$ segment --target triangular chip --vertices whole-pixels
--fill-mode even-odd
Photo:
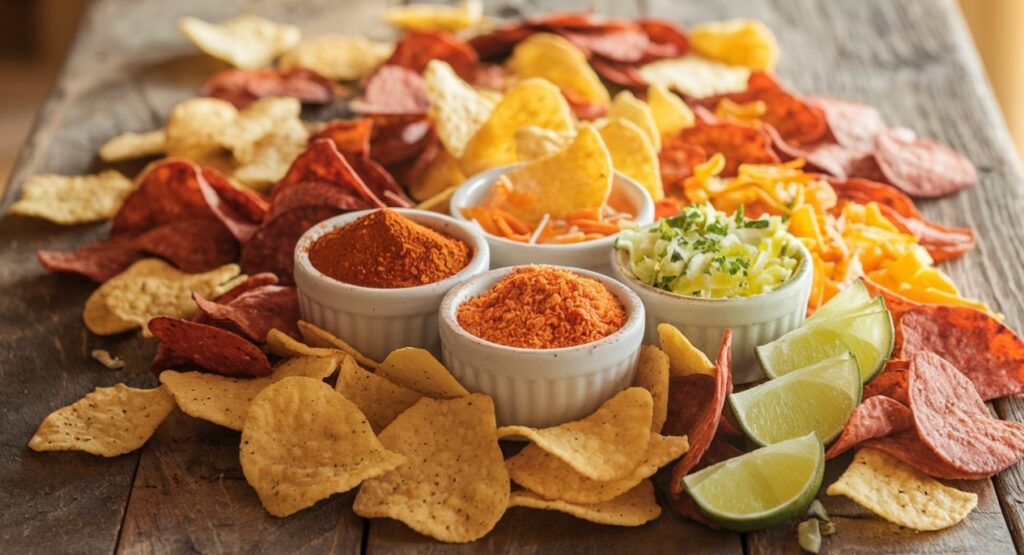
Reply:
[[[312,324],[306,321],[300,320],[298,323],[298,327],[305,342],[308,346],[319,348],[330,348],[340,350],[354,357],[357,363],[361,366],[372,369],[379,367],[379,363],[366,357],[346,342],[327,331]]]
[[[361,368],[352,357],[347,356],[341,366],[335,389],[357,405],[366,416],[373,430],[378,433],[390,424],[396,417],[416,403],[423,395],[408,388],[398,385],[379,375]]]
[[[650,140],[656,152],[661,149],[661,136],[651,108],[646,102],[638,99],[628,90],[623,90],[616,95],[606,117],[610,119],[622,118],[634,123]]]
[[[582,102],[590,104],[609,104],[610,97],[601,80],[590,66],[584,53],[570,42],[560,36],[548,33],[534,33],[517,45],[507,63],[510,70],[521,77],[540,77],[546,79]]]
[[[512,493],[510,497],[510,507],[525,507],[539,509],[554,510],[568,514],[580,519],[600,524],[620,526],[640,526],[659,517],[662,511],[655,498],[653,485],[650,480],[644,480],[640,484],[620,496],[608,501],[594,504],[576,504],[565,501],[545,499],[525,490]]]
[[[639,68],[640,76],[649,84],[662,86],[696,98],[703,98],[716,95],[743,91],[747,89],[747,83],[751,72],[749,68],[728,65],[712,61],[698,55],[691,54],[682,57],[656,61]]]
[[[309,69],[324,77],[336,80],[357,80],[369,74],[387,60],[395,47],[391,44],[378,42],[357,36],[335,35],[326,35],[304,40],[282,56],[279,63],[281,68],[288,69],[299,67]]]
[[[529,161],[552,155],[562,149],[572,141],[576,135],[575,130],[565,131],[554,131],[534,126],[526,126],[518,129],[515,135],[517,160],[522,161]]]
[[[119,384],[112,387],[97,388],[81,399],[48,415],[27,445],[35,451],[83,451],[91,454],[112,457],[133,451],[141,447],[152,435],[174,407],[174,400],[163,388],[138,389]]]
[[[71,225],[104,220],[113,216],[125,198],[135,187],[133,182],[115,170],[108,170],[97,174],[78,176],[43,174],[30,177],[23,186],[19,200],[12,204],[8,212],[12,214],[42,218],[61,225]]]
[[[587,478],[604,481],[616,480],[626,477],[643,461],[651,433],[653,402],[649,391],[638,387],[630,387],[604,403],[592,414],[583,419],[548,428],[536,429],[523,426],[505,426],[497,430],[500,437],[523,436],[531,440],[534,445],[564,462]]]
[[[646,189],[653,199],[658,201],[664,198],[664,193],[658,155],[649,138],[639,127],[628,119],[616,118],[601,124],[598,129],[612,160],[614,169],[633,179]]]
[[[461,79],[447,63],[439,60],[431,60],[424,72],[425,85],[430,105],[429,113],[436,127],[438,136],[447,151],[456,158],[461,158],[468,142],[476,132],[487,120],[496,104],[496,100],[483,95]]]
[[[101,146],[99,153],[101,160],[108,162],[115,162],[163,154],[166,150],[166,135],[163,129],[140,133],[127,132],[112,138]]]
[[[650,392],[653,400],[653,415],[651,432],[661,432],[667,418],[669,393],[670,365],[669,359],[665,352],[653,346],[646,345],[641,348],[636,372],[632,386],[644,388]]]
[[[670,364],[670,376],[675,377],[680,377],[692,374],[705,374],[715,376],[715,366],[702,351],[694,347],[686,337],[676,327],[666,323],[658,324],[657,330],[659,335],[661,348],[668,356]]]
[[[648,87],[647,94],[647,103],[650,107],[659,132],[662,137],[672,135],[685,128],[692,127],[695,123],[695,114],[683,100],[663,85],[655,84]]]
[[[243,425],[240,450],[240,462],[246,480],[256,491],[265,509],[274,516],[288,516],[334,494],[350,490],[365,480],[385,474],[406,462],[406,458],[385,448],[375,436],[364,416],[356,406],[321,380],[302,377],[288,377],[266,388],[255,397],[251,404]]]
[[[417,392],[430,398],[445,399],[465,396],[470,394],[455,378],[429,351],[419,348],[408,347],[395,350],[389,354],[376,370],[376,374],[385,378],[394,383]]]
[[[218,24],[214,24],[192,17],[185,17],[179,20],[179,29],[203,52],[243,69],[254,69],[270,65],[277,56],[296,45],[302,36],[298,27],[273,22],[254,15],[242,15]]]

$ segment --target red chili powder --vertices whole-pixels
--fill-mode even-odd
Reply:
[[[530,266],[517,269],[499,281],[483,294],[460,305],[456,314],[459,324],[471,334],[494,343],[520,348],[547,349],[574,346],[596,341],[617,331],[626,322],[626,312],[621,302],[602,282],[564,270],[542,266]]]
[[[354,285],[375,288],[400,288],[418,286],[436,282],[451,276],[467,266],[472,256],[472,250],[465,242],[419,224],[392,210],[382,209],[362,217],[317,239],[309,249],[310,263],[322,273],[337,280]]]

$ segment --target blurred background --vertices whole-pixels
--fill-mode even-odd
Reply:
[[[79,19],[89,0],[0,0],[0,191],[5,184],[19,149],[32,124],[36,111],[46,95],[72,39]],[[1020,153],[1024,156],[1024,34],[1019,30],[1024,18],[1024,0],[958,0],[982,57],[1009,128]]]

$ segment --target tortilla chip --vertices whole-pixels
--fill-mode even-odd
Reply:
[[[509,502],[511,507],[524,507],[559,511],[581,519],[600,524],[620,526],[640,526],[659,517],[662,509],[655,499],[653,484],[650,480],[645,480],[631,490],[611,500],[590,505],[576,504],[565,501],[544,499],[531,492],[525,490],[512,493]]]
[[[113,457],[136,450],[146,443],[174,407],[174,400],[163,388],[138,389],[118,384],[112,387],[97,388],[75,403],[59,409],[47,416],[29,442],[28,447],[36,451],[81,451],[106,457]]]
[[[434,399],[448,399],[466,396],[470,393],[456,379],[429,351],[420,348],[406,347],[391,352],[376,370],[376,374],[389,380],[394,383]]]
[[[433,30],[458,31],[477,26],[481,21],[483,14],[483,6],[481,0],[464,0],[452,6],[433,4],[411,4],[389,8],[383,15],[383,19],[390,24],[405,30]]]
[[[668,89],[675,90],[691,97],[700,98],[746,90],[749,77],[751,72],[749,68],[728,65],[712,61],[695,54],[691,54],[681,57],[656,61],[641,67],[638,72],[648,84],[662,86]]]
[[[567,131],[555,131],[530,125],[522,127],[516,130],[515,136],[517,160],[522,161],[534,160],[552,155],[565,147],[575,138],[576,134],[575,130]]]
[[[409,193],[413,198],[422,199],[423,203],[428,203],[448,191],[455,189],[467,179],[460,167],[459,162],[445,149],[439,147],[439,151],[432,161],[421,171],[412,177],[409,186]],[[447,209],[443,213],[448,214]]]
[[[616,118],[601,124],[598,129],[609,153],[615,170],[633,179],[646,189],[655,201],[663,200],[664,196],[658,154],[643,130],[628,119]]]
[[[860,449],[856,454],[853,461],[841,477],[827,489],[828,495],[842,495],[847,497],[885,519],[900,526],[919,531],[929,531],[945,529],[959,523],[977,506],[978,496],[973,493],[961,491],[943,484],[880,451],[869,449]]]
[[[214,98],[196,97],[182,102],[175,106],[168,119],[165,129],[167,155],[172,156],[181,156],[203,164],[209,160],[231,160],[220,138],[223,130],[231,127],[240,113],[230,102]]]
[[[279,62],[280,67],[287,69],[298,67],[307,68],[327,78],[337,80],[357,80],[369,74],[386,60],[392,53],[394,46],[391,44],[372,41],[363,37],[340,35],[326,35],[305,40],[287,52],[283,54]]]
[[[101,173],[81,176],[70,176],[51,174],[41,174],[30,177],[22,188],[20,199],[11,205],[8,213],[45,219],[58,224],[71,225],[99,221],[111,218],[118,209],[125,198],[135,187],[133,182],[115,170],[108,170]]]
[[[306,344],[312,347],[338,349],[354,357],[357,363],[362,366],[367,368],[374,369],[378,367],[379,363],[364,356],[345,341],[318,327],[306,321],[301,320],[297,322],[299,330]]]
[[[664,323],[658,325],[657,329],[659,336],[661,348],[668,356],[670,364],[670,377],[680,377],[692,374],[706,374],[710,376],[715,376],[715,366],[703,352],[693,346],[685,336],[675,327],[670,324]]]
[[[444,400],[422,399],[395,419],[379,436],[386,447],[404,455],[408,462],[388,474],[365,482],[357,495],[353,508],[358,515],[368,518],[385,517],[399,520],[418,532],[446,542],[469,542],[483,537],[496,525],[508,505],[510,485],[496,433],[493,402],[485,395],[475,394],[456,399]]]
[[[578,48],[562,37],[548,33],[534,33],[517,45],[507,63],[509,70],[523,78],[538,77],[546,79],[584,103],[608,104],[610,100],[609,93],[587,61],[586,55]]]
[[[659,132],[662,137],[672,135],[685,128],[692,127],[695,123],[695,115],[688,105],[679,97],[663,85],[655,84],[648,87],[647,92],[647,103],[650,108]]]
[[[653,404],[652,432],[661,432],[667,417],[670,371],[670,363],[667,354],[657,347],[645,345],[641,348],[635,376],[632,386],[641,387],[651,392]]]
[[[339,349],[331,347],[312,347],[295,339],[278,329],[273,329],[267,334],[266,343],[269,352],[280,357],[331,357],[341,354],[348,354]]]
[[[651,434],[653,403],[650,393],[641,387],[630,387],[604,403],[592,414],[581,420],[543,429],[536,429],[523,426],[504,426],[498,430],[499,437],[524,436],[532,441],[534,446],[559,459],[584,476],[593,480],[608,481],[625,478],[643,461]]]
[[[483,95],[461,79],[447,63],[434,59],[428,64],[424,74],[425,84],[430,105],[429,114],[435,124],[438,137],[448,152],[455,158],[461,158],[469,141],[480,127],[486,122],[495,106],[496,100]]]
[[[215,25],[193,17],[185,17],[179,20],[179,28],[199,49],[208,54],[242,69],[254,69],[270,65],[277,56],[296,45],[302,36],[298,27],[273,22],[254,15],[242,15]]]
[[[365,415],[375,433],[379,433],[390,424],[393,420],[423,397],[420,393],[408,388],[398,385],[379,375],[361,368],[351,356],[347,356],[341,366],[339,376],[335,386],[337,391],[356,404]]]
[[[773,71],[779,59],[779,46],[771,30],[763,23],[754,19],[735,19],[727,21],[705,23],[696,25],[689,29],[688,37],[690,45],[694,51],[710,59],[736,66],[743,66],[754,70]]]
[[[101,160],[108,162],[116,162],[163,154],[166,150],[166,136],[163,129],[140,133],[127,132],[110,139],[101,146],[99,153]]]
[[[623,90],[616,95],[606,116],[609,119],[621,118],[634,123],[650,140],[656,152],[661,149],[661,134],[659,130],[651,108],[646,102],[638,99],[628,90]]]

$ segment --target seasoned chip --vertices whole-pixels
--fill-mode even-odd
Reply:
[[[387,379],[396,384],[412,390],[430,398],[443,399],[462,397],[470,394],[455,378],[429,351],[420,348],[406,347],[391,352],[376,370],[376,374]]]
[[[689,31],[689,43],[693,50],[710,59],[737,66],[743,66],[754,70],[773,71],[779,59],[779,47],[771,30],[763,23],[754,19],[736,19],[727,21],[705,23],[693,26]]]
[[[70,176],[51,174],[42,174],[33,176],[26,181],[21,192],[21,198],[10,206],[9,213],[41,218],[63,225],[81,224],[111,218],[134,187],[134,183],[115,170],[108,170],[97,174],[81,176]]]
[[[750,72],[748,68],[728,65],[712,61],[697,55],[690,54],[682,57],[656,61],[641,67],[639,71],[643,79],[651,85],[660,85],[692,97],[701,98],[722,94],[746,90]]]
[[[546,79],[584,103],[608,104],[610,100],[608,92],[597,75],[589,65],[585,55],[581,50],[565,39],[557,35],[546,33],[535,33],[517,45],[508,61],[508,66],[511,71],[523,78],[538,77]]]
[[[141,447],[152,435],[174,407],[174,400],[163,388],[138,389],[118,384],[112,387],[97,388],[75,403],[57,410],[46,417],[27,445],[35,451],[83,451],[91,454],[112,457],[133,451]]]
[[[374,41],[359,36],[333,35],[326,35],[305,40],[283,54],[279,62],[280,66],[285,69],[300,67],[309,69],[325,77],[336,80],[357,80],[370,73],[384,62],[392,53],[393,45]]]
[[[417,402],[423,395],[408,388],[398,385],[379,375],[361,368],[351,356],[347,356],[341,366],[335,389],[358,406],[365,416],[376,434],[385,428],[399,415]]]
[[[688,105],[678,96],[661,84],[653,84],[647,88],[647,103],[650,108],[659,132],[662,137],[674,134],[685,128],[692,127],[695,122],[695,115]]]
[[[362,366],[367,368],[374,369],[378,367],[379,363],[368,358],[363,355],[345,341],[318,327],[308,322],[300,320],[298,323],[299,330],[306,344],[312,347],[323,348],[331,348],[340,350],[354,357],[357,363]]]
[[[424,73],[425,86],[430,104],[430,115],[435,124],[438,136],[449,153],[456,158],[461,158],[468,142],[476,132],[487,120],[496,104],[496,100],[483,95],[461,79],[447,63],[437,60],[429,62]]]
[[[301,106],[296,98],[269,98],[257,101],[241,112],[234,125],[225,129],[220,141],[231,149],[238,166],[231,175],[250,187],[264,188],[275,183],[285,176],[291,165],[306,149],[309,136],[306,126],[300,118]]]
[[[869,439],[883,437],[908,429],[913,426],[913,416],[909,408],[900,402],[883,395],[877,395],[866,399],[855,408],[840,435],[829,448],[826,452],[826,458],[830,459]]]
[[[269,375],[272,369],[265,353],[257,346],[236,333],[210,325],[188,320],[164,317],[157,317],[149,321],[148,327],[160,342],[160,349],[151,366],[151,371],[157,374],[165,370],[183,366],[191,367],[198,366],[208,371],[227,376],[239,376],[260,377]]]
[[[611,157],[614,169],[635,180],[648,191],[654,201],[658,201],[664,199],[664,191],[662,182],[658,155],[644,131],[628,119],[616,118],[599,125],[598,130]]]
[[[552,155],[562,149],[576,137],[576,131],[555,131],[530,125],[522,127],[516,130],[515,136],[517,160],[528,161]]]
[[[670,371],[670,363],[667,354],[656,346],[641,346],[640,354],[633,386],[644,388],[651,393],[653,404],[652,432],[660,432],[667,418]]]
[[[282,517],[290,515],[334,494],[348,491],[366,480],[389,472],[406,462],[405,457],[384,447],[374,434],[364,416],[356,406],[321,380],[302,377],[288,377],[262,390],[252,401],[242,428],[240,460],[245,479],[256,491],[265,509],[274,516]]]
[[[408,30],[434,30],[457,31],[478,25],[481,21],[483,13],[483,8],[481,0],[464,0],[452,6],[433,4],[411,4],[390,8],[383,14],[383,19],[394,26]]]
[[[99,153],[101,160],[108,162],[115,162],[157,155],[166,152],[166,136],[164,130],[159,129],[141,133],[127,132],[110,139],[101,146]]]
[[[638,99],[627,90],[617,94],[607,114],[607,119],[614,119],[618,118],[625,119],[633,123],[650,139],[655,151],[660,150],[661,146],[661,136],[651,108],[647,103]]]
[[[532,441],[535,446],[559,459],[587,478],[604,481],[617,480],[626,477],[643,461],[651,434],[653,403],[650,393],[643,388],[630,387],[604,403],[592,414],[583,419],[548,428],[536,429],[523,426],[504,426],[498,430],[499,437],[524,436]]]
[[[905,528],[921,531],[941,530],[959,523],[977,506],[978,498],[976,494],[948,487],[882,452],[871,449],[860,449],[856,454],[853,461],[841,477],[827,489],[828,495],[844,495],[885,519]]]
[[[657,329],[659,336],[661,349],[667,354],[670,364],[670,376],[675,377],[680,377],[692,374],[706,374],[710,376],[715,376],[715,366],[702,351],[694,347],[686,337],[675,327],[670,324],[663,323],[658,325]]]
[[[222,132],[233,125],[239,114],[238,110],[229,102],[215,98],[197,97],[179,103],[172,111],[165,127],[167,153],[171,156],[180,156],[202,163],[212,159],[222,159],[228,154],[220,139]]]
[[[179,20],[179,29],[203,52],[243,69],[254,69],[270,65],[277,56],[296,45],[302,36],[298,27],[273,22],[254,15],[242,15],[215,25],[193,17],[186,17]]]
[[[159,377],[161,384],[170,393],[181,410],[192,417],[203,419],[228,428],[241,431],[251,402],[263,389],[288,377],[296,376],[322,380],[334,373],[343,354],[327,357],[296,357],[287,359],[275,366],[269,376],[258,378],[238,378],[192,371],[182,372],[171,370],[163,371]]]
[[[688,449],[687,438],[678,436],[664,436],[652,432],[643,461],[626,476],[618,480],[604,481],[593,480],[581,474],[564,462],[531,444],[506,462],[512,480],[530,490],[548,499],[556,499],[572,503],[589,504],[607,501],[626,493],[645,479],[656,473],[658,469],[679,457]]]
[[[576,504],[565,501],[545,499],[525,490],[513,492],[510,497],[510,507],[524,507],[559,511],[587,521],[608,525],[623,526],[640,526],[659,517],[662,510],[655,498],[653,485],[650,480],[644,480],[631,490],[611,500],[593,504]]]
[[[332,347],[312,347],[295,339],[278,329],[273,329],[267,334],[266,341],[267,347],[272,354],[283,357],[332,357],[344,352],[339,349]]]
[[[444,400],[422,399],[395,419],[379,436],[384,446],[405,456],[408,462],[389,473],[365,482],[358,493],[353,508],[358,515],[368,518],[385,517],[399,520],[418,532],[446,542],[470,542],[482,537],[492,530],[505,511],[509,500],[510,483],[496,435],[494,406],[490,398],[480,393],[455,399]]]

